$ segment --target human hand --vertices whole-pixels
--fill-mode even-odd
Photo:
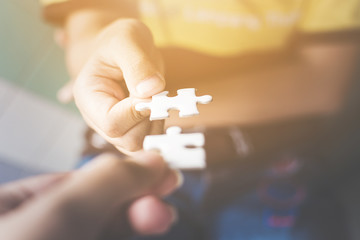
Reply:
[[[111,239],[123,239],[130,235],[130,229],[136,233],[146,235],[164,233],[174,221],[175,217],[173,208],[162,202],[159,197],[169,194],[179,185],[178,175],[174,171],[169,169],[159,156],[153,153],[142,153],[133,160],[120,160],[112,155],[102,155],[80,170],[70,173],[45,175],[15,182],[0,187],[0,233],[1,239],[26,240],[65,239],[69,240]]]
[[[163,132],[163,121],[150,122],[148,118],[149,112],[145,111],[139,112],[135,110],[135,104],[142,100],[162,91],[166,85],[163,76],[163,64],[159,52],[154,45],[151,33],[146,26],[139,21],[131,19],[121,19],[111,24],[98,35],[94,52],[82,69],[74,84],[74,99],[87,124],[122,152],[129,153],[140,150],[145,136],[151,134],[159,134]]]

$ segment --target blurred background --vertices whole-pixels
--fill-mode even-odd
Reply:
[[[75,166],[80,154],[85,126],[80,116],[73,105],[62,105],[56,99],[57,92],[69,79],[65,69],[62,50],[55,43],[53,39],[53,29],[42,21],[40,8],[38,0],[6,0],[0,2],[0,183],[2,183],[37,173],[68,170]],[[339,185],[338,195],[346,208],[349,230],[353,239],[360,239],[360,174],[358,174],[360,167],[360,77],[358,76],[354,83],[348,98],[348,104],[338,121],[337,126],[329,138],[334,137],[331,147],[327,144],[324,148],[330,157],[318,168],[327,168],[329,165],[340,171],[333,180],[333,185]],[[341,162],[341,171],[337,165]]]
[[[82,134],[84,127],[82,120],[73,105],[63,106],[56,99],[56,94],[59,88],[69,79],[65,69],[62,51],[55,43],[53,39],[53,29],[42,21],[40,6],[37,0],[12,0],[10,1],[0,1],[0,181],[6,181],[20,177],[29,173],[37,172],[67,170],[72,168],[79,157],[79,152],[82,145]],[[11,168],[15,166],[20,168]]]

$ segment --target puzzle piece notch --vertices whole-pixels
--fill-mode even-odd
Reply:
[[[201,133],[195,133],[181,134],[181,127],[171,127],[167,129],[166,134],[162,135],[150,135],[145,137],[143,145],[144,150],[159,150],[164,159],[172,168],[189,169],[201,169],[205,168],[206,164],[205,157],[205,152],[203,148],[205,141],[204,135]],[[194,146],[194,148],[187,148],[187,146]]]
[[[160,93],[153,96],[152,97],[152,101],[150,102],[145,102],[136,104],[135,109],[138,111],[148,110],[147,109],[151,110],[150,120],[159,120],[164,119],[169,117],[169,114],[167,110],[171,108],[171,98],[167,97],[168,91],[164,91]]]
[[[174,97],[178,103],[182,103],[175,108],[180,111],[179,112],[179,116],[182,117],[188,117],[193,116],[199,114],[199,112],[197,108],[197,103],[204,104],[210,103],[212,101],[212,97],[210,95],[196,96],[194,88],[187,88],[185,89],[181,89],[177,90],[178,96]]]
[[[168,111],[172,109],[179,110],[179,117],[188,117],[199,114],[197,107],[197,103],[206,104],[212,101],[212,97],[209,95],[200,96],[196,96],[194,88],[187,88],[185,89],[181,89],[177,90],[177,96],[173,97],[167,97],[168,91],[163,92],[153,96],[151,102],[143,103],[139,103],[134,107],[138,111],[142,111],[147,109],[151,110],[150,120],[158,120],[167,118],[169,115]]]
[[[174,127],[170,127],[166,130],[166,134],[168,135],[172,135],[181,134],[182,130],[181,128],[177,126],[172,126]]]

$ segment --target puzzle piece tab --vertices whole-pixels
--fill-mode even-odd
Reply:
[[[162,135],[150,135],[145,137],[143,145],[144,150],[159,150],[164,159],[172,168],[187,169],[200,169],[205,168],[206,164],[205,157],[205,151],[202,147],[204,146],[205,140],[203,133],[195,133],[181,134],[181,127],[171,127],[167,129],[166,134]]]
[[[171,109],[179,110],[179,117],[187,117],[199,114],[197,107],[197,103],[206,104],[212,101],[212,97],[209,95],[200,96],[196,96],[194,88],[187,88],[185,89],[181,89],[177,90],[177,96],[173,97],[167,97],[168,91],[165,91],[156,95],[152,96],[152,101],[144,103],[139,103],[134,107],[138,111],[142,111],[147,109],[151,110],[150,120],[158,120],[167,118],[169,115],[168,111]]]

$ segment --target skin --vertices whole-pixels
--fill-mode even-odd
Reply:
[[[172,192],[179,184],[178,174],[172,170],[168,169],[166,164],[156,153],[141,153],[132,159],[121,161],[115,156],[107,154],[100,156],[90,164],[75,172],[40,176],[0,186],[0,234],[3,239],[23,240],[60,239],[124,239],[131,234],[129,225],[134,232],[143,235],[160,234],[166,232],[176,219],[175,213],[172,207],[161,201],[162,197]]]
[[[355,68],[359,51],[358,38],[335,41],[326,41],[300,42],[294,47],[275,61],[271,59],[260,64],[263,59],[256,59],[249,64],[243,66],[239,62],[239,69],[221,77],[188,73],[180,63],[191,62],[191,58],[183,58],[175,56],[155,47],[149,29],[142,23],[134,18],[122,18],[120,5],[111,9],[97,9],[87,8],[74,11],[69,14],[62,30],[63,38],[62,44],[65,49],[68,68],[73,80],[73,92],[75,101],[86,122],[102,136],[120,150],[129,154],[140,149],[144,136],[151,134],[160,134],[163,130],[163,121],[148,122],[149,111],[137,112],[134,107],[137,102],[147,99],[165,89],[174,92],[178,89],[190,86],[199,89],[198,94],[211,94],[214,98],[214,102],[206,106],[200,106],[201,116],[180,120],[174,113],[165,124],[186,127],[197,125],[211,126],[237,124],[254,124],[307,115],[335,115],[340,109],[350,80]],[[164,76],[164,58],[167,65],[167,77]],[[136,10],[132,15],[128,13],[131,17],[136,17]],[[199,64],[198,72],[204,71]],[[237,107],[234,112],[234,102]],[[187,72],[186,77],[181,73]]]

